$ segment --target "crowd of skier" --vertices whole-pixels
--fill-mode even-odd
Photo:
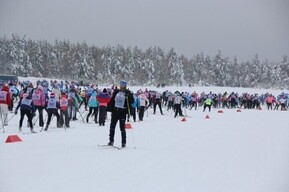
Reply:
[[[100,126],[105,126],[107,115],[107,111],[111,111],[108,107],[112,96],[115,101],[113,93],[118,91],[121,85],[99,89],[97,85],[80,85],[74,82],[62,81],[53,81],[39,80],[35,83],[27,81],[15,83],[11,82],[0,82],[0,114],[2,122],[2,128],[8,125],[8,111],[17,114],[20,109],[19,131],[22,131],[23,120],[26,115],[28,121],[28,125],[33,133],[35,132],[33,128],[37,121],[42,130],[47,131],[54,116],[56,117],[57,127],[61,127],[70,128],[70,121],[77,121],[77,112],[83,122],[88,123],[92,121]],[[130,91],[133,100],[128,103],[129,106],[123,106],[126,110],[127,120],[131,119],[134,121],[143,121],[145,112],[151,109],[155,115],[158,107],[161,116],[168,111],[172,111],[175,118],[179,116],[186,116],[186,110],[194,110],[211,111],[211,108],[225,108],[232,109],[236,108],[253,109],[260,109],[266,107],[267,110],[287,110],[288,106],[289,96],[284,92],[278,95],[273,95],[270,93],[259,94],[244,93],[240,94],[235,92],[227,93],[212,93],[214,92],[205,93],[172,91],[168,90],[161,92],[155,90],[141,89],[134,92]],[[125,82],[125,90],[129,90],[126,86]]]

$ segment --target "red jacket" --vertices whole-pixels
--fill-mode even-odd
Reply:
[[[66,96],[64,95],[63,95],[60,100],[60,110],[62,111],[66,111],[68,108],[68,100]]]
[[[107,106],[107,104],[110,100],[110,95],[107,93],[99,93],[101,94],[97,95],[97,97],[96,97],[99,103],[99,106]]]
[[[6,86],[3,86],[0,92],[0,104],[7,104],[9,108],[11,105],[11,96],[9,91],[9,87],[5,85]]]

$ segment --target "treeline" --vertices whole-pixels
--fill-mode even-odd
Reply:
[[[113,84],[117,82],[121,79],[127,80],[130,85],[157,85],[161,84],[170,85],[208,85],[238,87],[283,88],[289,88],[289,61],[286,55],[277,62],[271,63],[268,60],[260,61],[257,54],[249,61],[240,63],[237,58],[231,59],[222,55],[220,50],[216,56],[206,56],[202,53],[196,54],[193,58],[188,58],[183,55],[179,56],[172,47],[167,53],[159,47],[152,47],[143,51],[137,47],[123,47],[122,45],[101,47],[94,46],[90,46],[85,43],[72,43],[68,40],[58,41],[57,39],[53,44],[44,40],[38,41],[30,40],[15,34],[10,38],[4,37],[0,37],[0,57],[1,73],[28,77],[30,76],[37,77],[84,81],[102,84]]]

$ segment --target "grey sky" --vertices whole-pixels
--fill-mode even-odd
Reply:
[[[35,40],[44,39],[52,42],[56,39],[61,40],[68,39],[72,42],[85,42],[99,46],[114,45],[118,44],[145,49],[151,46],[159,46],[167,51],[173,46],[178,55],[184,54],[187,58],[202,52],[206,55],[215,56],[220,49],[222,54],[231,58],[237,56],[240,61],[251,60],[257,52],[261,60],[267,59],[279,62],[284,54],[289,55],[289,0],[0,0],[0,36],[10,37],[13,32]]]

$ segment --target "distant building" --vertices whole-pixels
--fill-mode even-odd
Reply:
[[[18,81],[18,76],[12,75],[4,75],[0,74],[0,82],[4,82],[8,83],[12,82],[17,83]]]

